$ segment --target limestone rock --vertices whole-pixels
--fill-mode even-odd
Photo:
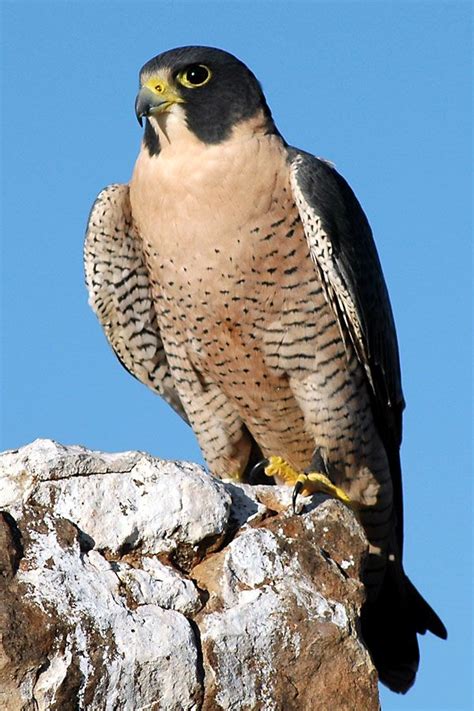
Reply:
[[[6,508],[14,515],[27,503],[52,510],[55,514],[73,521],[86,536],[94,548],[120,554],[138,547],[144,552],[178,553],[182,558],[190,548],[201,546],[206,549],[215,543],[224,530],[229,516],[231,499],[219,482],[209,476],[199,467],[185,463],[164,462],[138,452],[111,454],[92,452],[80,447],[64,447],[48,440],[38,440],[16,452],[5,452],[0,465],[0,508]]]
[[[282,487],[237,485],[216,480],[196,465],[161,461],[141,453],[105,454],[42,440],[0,456],[0,609],[0,708],[9,711],[88,709],[215,710],[378,710],[377,675],[358,633],[358,615],[364,594],[358,575],[367,544],[362,529],[345,505],[323,496],[304,501],[301,516],[291,513],[291,491]]]

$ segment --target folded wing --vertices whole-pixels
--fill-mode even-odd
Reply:
[[[115,353],[124,367],[140,381],[161,395],[184,420],[188,421],[169,368],[158,325],[145,262],[141,248],[141,241],[131,214],[128,184],[112,184],[100,192],[92,208],[87,228],[84,251],[85,272],[90,304],[96,314]]]

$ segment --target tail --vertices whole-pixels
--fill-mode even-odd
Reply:
[[[423,634],[428,631],[443,639],[447,639],[447,630],[437,615],[412,584],[397,561],[389,561],[381,589],[376,600],[366,603],[362,611],[362,634],[379,674],[379,679],[394,692],[405,693],[414,683],[419,664],[419,651],[417,634]]]

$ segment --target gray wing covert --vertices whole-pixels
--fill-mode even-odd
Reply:
[[[131,214],[128,184],[112,184],[100,192],[92,208],[87,227],[84,251],[84,265],[90,305],[96,314],[115,353],[126,369],[139,380],[161,395],[187,423],[187,417],[175,387],[161,339],[149,283],[149,278],[140,245],[141,241]]]
[[[313,262],[318,270],[327,299],[337,315],[343,338],[349,338],[366,373],[372,392],[373,409],[376,423],[387,450],[393,483],[399,543],[401,549],[403,528],[402,493],[399,454],[402,432],[402,412],[404,408],[397,339],[391,306],[380,263],[368,221],[351,188],[330,164],[306,153],[290,148],[289,152],[292,189],[302,222]]]
[[[293,191],[303,224],[313,260],[319,270],[328,299],[346,326],[359,359],[364,367],[376,398],[381,406],[395,411],[403,409],[404,404],[402,392],[398,348],[393,316],[381,267],[370,228],[364,213],[350,187],[331,165],[308,154],[294,151],[291,169]]]

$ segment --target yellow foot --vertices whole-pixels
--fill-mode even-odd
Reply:
[[[316,493],[324,493],[332,496],[340,500],[347,505],[351,506],[351,501],[347,494],[340,488],[333,484],[325,474],[318,472],[311,472],[307,474],[303,474],[299,473],[281,457],[271,456],[268,459],[264,469],[265,474],[270,477],[276,477],[289,485],[294,485],[293,494],[293,509],[295,509],[296,499],[299,493],[307,496]]]

